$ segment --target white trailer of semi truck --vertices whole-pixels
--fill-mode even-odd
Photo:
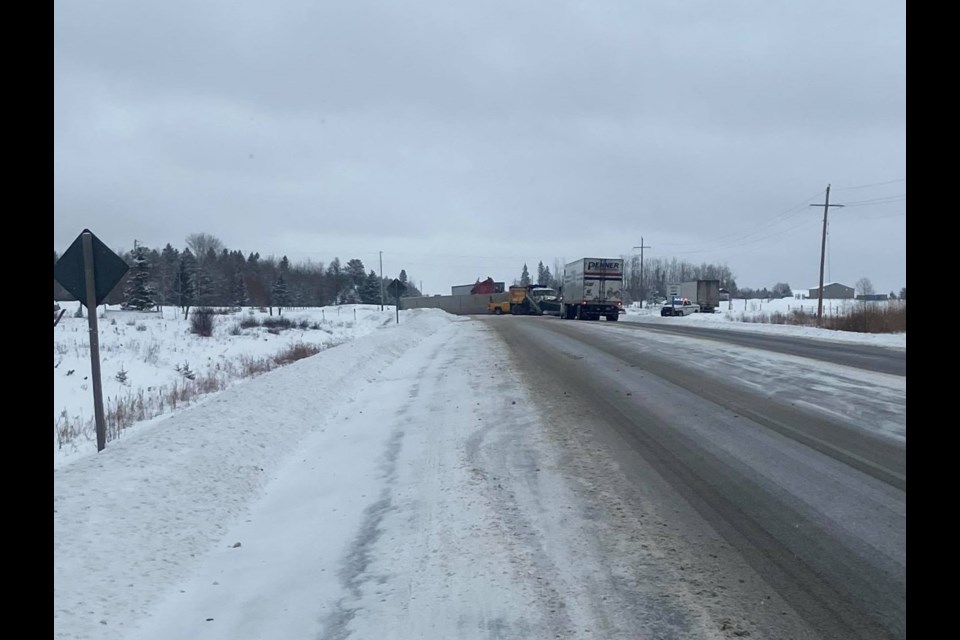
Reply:
[[[561,319],[599,320],[600,316],[604,316],[607,321],[617,321],[623,310],[622,298],[623,276],[623,259],[615,258],[583,258],[565,265],[562,290]]]
[[[720,298],[720,292],[719,279],[702,279],[668,285],[668,305],[672,304],[675,299],[687,299],[699,306],[699,313],[714,313],[719,306]]]

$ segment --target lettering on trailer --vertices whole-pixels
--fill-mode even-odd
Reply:
[[[612,271],[619,272],[622,268],[622,264],[619,260],[615,261],[603,260],[592,260],[587,262],[587,271],[597,270],[604,271]]]
[[[622,261],[600,260],[592,261],[587,261],[587,267],[584,273],[585,278],[600,280],[622,280]]]

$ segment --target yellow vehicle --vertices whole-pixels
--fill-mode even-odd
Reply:
[[[509,300],[498,302],[492,302],[488,303],[487,307],[489,312],[497,315],[501,315],[506,313],[510,313],[511,304]]]
[[[542,315],[543,312],[538,303],[530,294],[531,287],[523,286],[511,286],[509,289],[509,299],[506,301],[488,303],[488,312],[499,315],[508,313],[514,315]]]

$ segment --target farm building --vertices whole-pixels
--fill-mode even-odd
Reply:
[[[838,283],[830,283],[823,286],[824,295],[822,299],[854,299],[855,292],[854,288]],[[809,298],[816,299],[819,297],[819,287],[809,289]]]

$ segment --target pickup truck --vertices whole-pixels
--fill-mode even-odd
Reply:
[[[660,316],[684,316],[700,312],[700,305],[685,298],[681,299],[677,298],[670,304],[665,304],[660,311]]]

